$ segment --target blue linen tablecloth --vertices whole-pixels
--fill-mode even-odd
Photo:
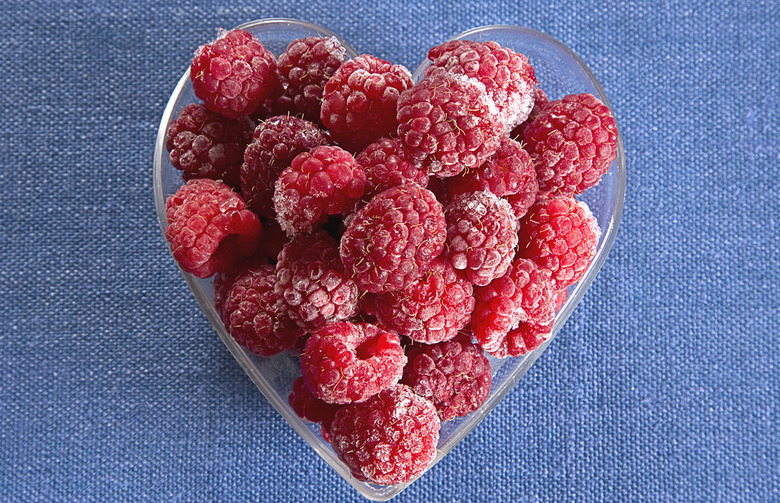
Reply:
[[[628,159],[628,187],[624,217],[613,251],[579,307],[547,351],[504,401],[446,458],[394,500],[399,502],[490,501],[780,501],[778,338],[780,314],[780,165],[778,103],[780,92],[780,4],[776,1],[677,1],[412,2],[244,1],[6,1],[0,11],[0,211],[0,501],[360,501],[364,500],[299,438],[252,384],[217,337],[188,290],[160,235],[153,206],[151,160],[160,115],[194,48],[215,36],[216,29],[270,16],[298,18],[332,28],[362,52],[415,68],[427,48],[471,27],[513,23],[546,32],[571,47],[593,69],[615,107]]]

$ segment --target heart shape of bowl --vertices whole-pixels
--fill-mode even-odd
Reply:
[[[479,423],[506,395],[548,346],[578,304],[604,262],[616,236],[622,212],[626,185],[626,168],[622,140],[618,132],[617,157],[598,185],[588,190],[578,198],[588,204],[602,231],[595,256],[582,279],[570,287],[567,299],[557,312],[550,339],[537,349],[522,357],[501,359],[490,357],[493,370],[493,383],[489,397],[479,409],[465,417],[443,423],[434,463],[443,457]],[[381,486],[356,480],[320,435],[318,425],[302,421],[290,407],[287,400],[293,381],[301,372],[298,359],[286,353],[267,358],[256,356],[237,344],[226,331],[214,307],[212,279],[200,279],[182,271],[186,282],[219,336],[248,375],[273,406],[313,449],[348,482],[364,496],[375,501],[386,501],[401,492],[408,484]],[[598,81],[580,58],[562,43],[538,31],[517,26],[486,26],[467,31],[453,38],[480,41],[492,41],[526,55],[534,68],[538,81],[551,100],[562,98],[566,94],[590,92],[611,108],[609,101]],[[166,227],[165,199],[183,184],[180,172],[171,165],[165,147],[165,136],[169,125],[187,104],[198,102],[190,82],[188,69],[177,84],[163,113],[155,146],[153,174],[155,206],[163,235]],[[345,40],[326,28],[294,19],[265,19],[244,24],[238,27],[252,33],[276,56],[280,55],[292,40],[309,36],[336,37],[346,49],[349,58],[359,55]],[[428,64],[427,60],[413,73],[413,80],[417,83]]]

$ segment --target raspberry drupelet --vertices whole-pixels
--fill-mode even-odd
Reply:
[[[455,176],[467,169],[475,169],[484,162],[496,151],[502,131],[502,125],[497,108],[485,90],[485,85],[475,79],[461,75],[442,73],[424,79],[401,95],[398,101],[397,117],[398,123],[398,134],[414,163],[421,163],[431,175],[439,177]]]
[[[183,172],[183,179],[208,178],[225,181],[231,188],[239,189],[239,172],[246,146],[251,141],[254,124],[246,115],[236,119],[230,119],[210,111],[203,104],[189,104],[183,108],[178,117],[171,123],[166,135],[166,148],[172,165]]]
[[[458,417],[463,417],[480,407],[489,394],[492,381],[490,363],[481,347],[473,342],[468,332],[460,332],[456,337],[449,341],[429,345],[425,344],[414,344],[407,346],[406,353],[408,360],[401,383],[409,386],[419,395],[432,401],[442,422]]]
[[[527,119],[534,103],[534,89],[537,85],[534,70],[525,55],[517,53],[511,49],[501,46],[494,41],[451,40],[432,48],[428,51],[428,58],[432,63],[425,71],[424,76],[428,77],[443,72],[459,74],[479,80],[485,87],[488,94],[494,102],[500,113],[500,119],[506,132]]]
[[[608,107],[597,98],[588,93],[568,95],[562,99],[550,102],[542,110],[539,116],[524,129],[523,138],[534,162],[539,186],[539,197],[550,198],[578,194],[595,185],[608,170],[617,153],[617,130],[615,121]]]
[[[293,347],[298,339],[304,332],[289,316],[283,301],[279,294],[275,291],[276,276],[274,267],[270,265],[262,265],[247,268],[230,282],[224,299],[220,302],[218,311],[228,332],[237,343],[262,356],[271,356]]]
[[[166,209],[167,225],[165,232],[173,256],[183,270],[201,278],[209,277],[218,272],[228,271],[241,257],[250,256],[257,248],[262,236],[262,228],[258,217],[248,209],[242,198],[223,182],[204,178],[189,180],[166,200]]]
[[[243,153],[243,163],[240,168],[240,180],[241,192],[250,209],[270,220],[275,218],[273,199],[275,183],[282,171],[291,165],[292,161],[298,154],[309,151],[317,147],[332,144],[329,136],[316,125],[310,121],[296,117],[284,115],[271,117],[258,124],[253,133],[253,138]]]
[[[389,62],[370,55],[364,54],[342,64],[325,85],[321,108],[321,120],[339,144],[352,151],[357,152],[376,139],[394,134],[397,128],[396,108],[399,95],[413,85],[409,70],[401,65],[394,65]]]
[[[445,208],[445,217],[447,221],[447,238],[444,255],[455,269],[463,270],[471,283],[478,286],[483,286],[505,273],[514,256],[517,243],[517,223],[514,212],[508,202],[489,191],[458,194]]]
[[[308,37],[295,40],[289,44],[286,50],[278,58],[277,65],[282,93],[276,100],[275,106],[279,111],[295,115],[300,114],[303,118],[320,124],[321,103],[324,89],[327,82],[341,65],[347,60],[346,51],[337,38]]]
[[[459,330],[468,324],[475,303],[472,286],[461,273],[452,268],[450,263],[438,256],[430,265],[422,277],[409,283],[401,290],[377,296],[375,300],[378,320],[391,329],[416,341],[428,344],[444,341],[453,338]]]
[[[443,250],[446,237],[446,224],[442,206],[431,192],[412,182],[393,187],[377,195],[365,206],[355,213],[341,237],[340,248],[341,259],[346,269],[355,279],[361,289],[373,293],[382,293],[399,290],[422,275],[428,266]]]
[[[519,223],[518,241],[518,256],[531,259],[541,268],[549,270],[556,289],[565,288],[578,281],[583,275],[595,253],[601,231],[595,218],[586,204],[569,197],[562,197],[553,199],[539,201],[533,205]]]
[[[343,321],[327,324],[312,333],[301,357],[301,369],[304,381],[315,396],[327,403],[334,404],[345,404],[364,401],[382,391],[395,385],[400,379],[407,360],[400,343],[398,335],[368,323],[355,323]]]
[[[398,385],[380,393],[363,403],[346,405],[337,412],[331,426],[330,435],[333,449],[358,480],[384,485],[407,483],[421,475],[434,459],[439,438],[440,421],[433,404],[428,400],[414,393],[408,386]]]
[[[276,266],[276,280],[275,291],[285,302],[288,313],[293,320],[306,330],[316,329],[330,322],[344,320],[354,315],[358,309],[359,292],[356,284],[345,271],[339,257],[337,242],[323,230],[310,235],[305,234],[297,236],[287,243],[279,254]]]
[[[217,40],[199,47],[191,63],[190,74],[195,95],[203,100],[208,109],[228,117],[236,117],[252,114],[264,100],[273,94],[278,89],[278,78],[275,58],[253,35],[243,30],[236,29],[229,31],[222,30]]]
[[[479,344],[487,351],[496,351],[504,344],[509,331],[517,328],[520,323],[527,322],[538,324],[551,323],[554,315],[555,305],[554,287],[548,271],[541,269],[531,260],[522,258],[514,259],[507,273],[483,287],[475,288],[476,305],[472,315],[470,327]]]
[[[295,157],[290,166],[283,170],[276,182],[273,203],[278,222],[283,230],[290,236],[311,232],[330,215],[334,215],[350,210],[364,193],[366,178],[364,170],[347,151],[335,146],[320,146],[308,152],[304,152]]]

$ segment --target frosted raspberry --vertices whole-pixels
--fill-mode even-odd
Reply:
[[[309,151],[316,147],[331,144],[330,138],[312,122],[292,116],[274,116],[258,124],[254,131],[252,140],[243,154],[243,164],[240,169],[241,192],[250,208],[257,213],[269,219],[275,218],[272,200],[276,181],[283,170],[291,165],[292,161],[298,154]]]
[[[494,280],[486,286],[475,288],[476,305],[473,312],[470,326],[476,339],[486,351],[495,351],[500,347],[509,331],[514,329],[522,322],[530,322],[538,324],[550,323],[553,319],[555,306],[554,287],[548,271],[541,269],[530,259],[518,258],[512,264],[509,270],[501,277]]]
[[[445,208],[447,223],[447,240],[444,255],[455,269],[464,270],[469,281],[480,286],[488,284],[491,280],[504,274],[512,261],[517,243],[517,221],[509,203],[488,191],[459,194]]]
[[[509,136],[513,139],[522,140],[524,136],[524,132],[527,126],[541,114],[542,110],[550,101],[545,92],[541,88],[537,87],[534,90],[534,105],[526,120],[517,125],[510,133]]]
[[[343,406],[335,404],[330,404],[323,401],[316,397],[306,385],[303,377],[299,377],[293,382],[291,394],[288,397],[288,402],[296,414],[301,418],[307,421],[318,423],[322,426],[322,430],[323,438],[328,441],[330,427],[337,411]]]
[[[502,131],[502,125],[497,109],[485,91],[485,86],[475,79],[470,79],[462,75],[444,73],[439,75],[421,80],[418,84],[403,93],[398,101],[398,134],[414,162],[423,164],[430,174],[439,177],[455,176],[465,169],[475,169],[484,162],[496,151]]]
[[[543,324],[545,325],[525,322],[520,322],[517,328],[510,330],[502,340],[498,348],[494,351],[490,352],[491,356],[499,358],[505,358],[510,356],[517,357],[521,356],[536,349],[550,337],[553,323]]]
[[[404,184],[389,189],[377,195],[354,215],[341,238],[340,252],[343,265],[353,276],[361,289],[374,293],[382,293],[399,290],[411,281],[420,277],[429,265],[443,250],[446,237],[446,226],[442,207],[431,192],[415,184]]]
[[[389,136],[396,131],[398,124],[396,120],[396,105],[400,94],[413,85],[409,70],[400,65],[395,65],[370,55],[364,54],[342,64],[328,81],[324,90],[321,112],[321,120],[338,142],[348,148],[358,151],[370,143],[382,137]]]
[[[338,411],[331,426],[331,445],[339,457],[349,468],[353,476],[359,480],[384,485],[406,483],[421,475],[434,459],[439,436],[440,422],[433,403],[416,394],[408,386],[398,385],[380,393],[363,403],[347,405]]]
[[[334,215],[350,209],[364,193],[366,179],[365,172],[349,152],[335,146],[322,146],[296,156],[289,167],[283,170],[276,182],[273,201],[278,223],[288,235],[310,232],[329,215]]]
[[[232,282],[221,304],[220,315],[226,329],[237,343],[248,348],[251,352],[264,356],[270,356],[293,347],[298,337],[303,336],[303,331],[288,315],[282,299],[274,290],[276,279],[274,267],[270,265],[263,265],[249,268],[235,278]]]
[[[167,226],[165,232],[172,254],[183,270],[201,278],[209,277],[218,272],[229,270],[241,257],[248,256],[255,251],[262,236],[262,229],[258,217],[247,208],[242,198],[223,182],[209,179],[193,179],[178,189],[176,193],[166,200]]]
[[[428,176],[427,172],[414,165],[406,154],[399,139],[395,138],[382,138],[366,147],[361,153],[356,156],[356,162],[362,166],[366,173],[367,182],[363,200],[368,202],[375,195],[391,187],[408,183],[414,183],[426,188],[428,181]]]
[[[452,340],[431,345],[423,344],[414,344],[407,347],[406,352],[408,360],[401,383],[409,386],[419,395],[432,401],[442,422],[458,417],[462,417],[479,408],[489,395],[492,380],[490,363],[483,350],[473,342],[467,333],[461,332]]]
[[[505,198],[511,205],[517,219],[521,218],[530,206],[535,202],[538,190],[535,168],[527,151],[522,148],[521,144],[507,137],[501,137],[497,151],[487,161],[477,168],[444,180],[450,197],[462,193],[488,190],[497,196]]]
[[[300,114],[308,120],[319,123],[322,97],[326,83],[347,58],[345,49],[336,38],[309,37],[296,40],[290,43],[284,53],[279,56],[277,63],[280,83],[283,91],[276,101],[276,107],[280,110],[293,115]]]
[[[617,144],[617,130],[615,121],[608,107],[592,94],[584,93],[577,95],[569,95],[560,100],[553,101],[546,105],[539,116],[525,128],[523,137],[534,162],[539,186],[539,197],[551,198],[578,194],[595,185],[608,170],[616,156]]]
[[[585,272],[595,252],[601,233],[596,220],[584,202],[578,202],[572,198],[562,197],[550,200],[544,200],[534,204],[520,221],[518,236],[518,256],[530,258],[542,268],[550,271],[557,289],[564,288],[578,281]]]
[[[319,231],[313,234],[297,236],[284,246],[278,257],[276,268],[276,293],[285,301],[289,316],[307,330],[312,330],[334,321],[344,320],[355,314],[358,304],[358,289],[356,284],[345,272],[340,260],[336,241],[324,231]]]
[[[166,136],[166,145],[171,163],[175,168],[183,171],[183,178],[187,180],[195,178],[209,178],[223,181],[233,188],[239,188],[239,171],[243,158],[244,149],[251,139],[254,124],[247,116],[236,119],[229,119],[208,110],[203,104],[189,104],[183,108],[179,115],[169,126]]]
[[[504,129],[507,133],[515,126],[526,119],[534,104],[534,95],[533,91],[537,84],[534,71],[526,56],[515,52],[511,49],[504,47],[493,41],[480,42],[467,40],[452,40],[430,49],[427,56],[432,63],[426,70],[424,76],[428,77],[440,72],[448,72],[465,75],[477,79],[482,83],[500,111],[500,119],[504,125]]]
[[[473,287],[462,274],[452,268],[448,262],[439,257],[433,261],[422,276],[406,285],[402,290],[380,295],[375,299],[378,319],[386,326],[400,334],[405,335],[416,341],[430,344],[452,339],[459,330],[468,324],[474,306]]]
[[[195,94],[204,101],[208,108],[227,117],[235,117],[252,114],[264,99],[271,95],[278,86],[276,63],[274,56],[251,34],[243,30],[235,29],[227,32],[222,31],[218,39],[197,49],[191,64],[190,75]]]
[[[397,335],[366,323],[334,322],[326,325],[311,334],[301,358],[301,368],[303,377],[309,389],[320,399],[328,403],[345,404],[364,401],[383,390],[395,385],[400,379],[407,360]]]

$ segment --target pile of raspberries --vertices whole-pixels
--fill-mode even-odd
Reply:
[[[167,200],[167,240],[180,269],[202,278],[213,277],[215,306],[230,336],[251,352],[267,357],[287,350],[300,357],[301,376],[293,383],[289,403],[300,418],[320,424],[322,435],[357,479],[378,484],[406,483],[420,475],[434,460],[441,422],[466,415],[479,408],[491,391],[491,358],[518,357],[539,347],[550,335],[556,311],[566,298],[567,289],[582,277],[595,253],[601,230],[587,206],[574,197],[596,184],[616,157],[617,129],[609,108],[591,94],[570,95],[551,101],[542,90],[526,57],[494,42],[450,41],[429,50],[430,65],[416,84],[406,68],[366,54],[347,61],[346,52],[336,38],[311,37],[293,41],[282,55],[274,56],[249,32],[234,29],[196,50],[190,73],[194,92],[203,101],[185,106],[166,132],[171,164],[182,172],[183,186]]]

